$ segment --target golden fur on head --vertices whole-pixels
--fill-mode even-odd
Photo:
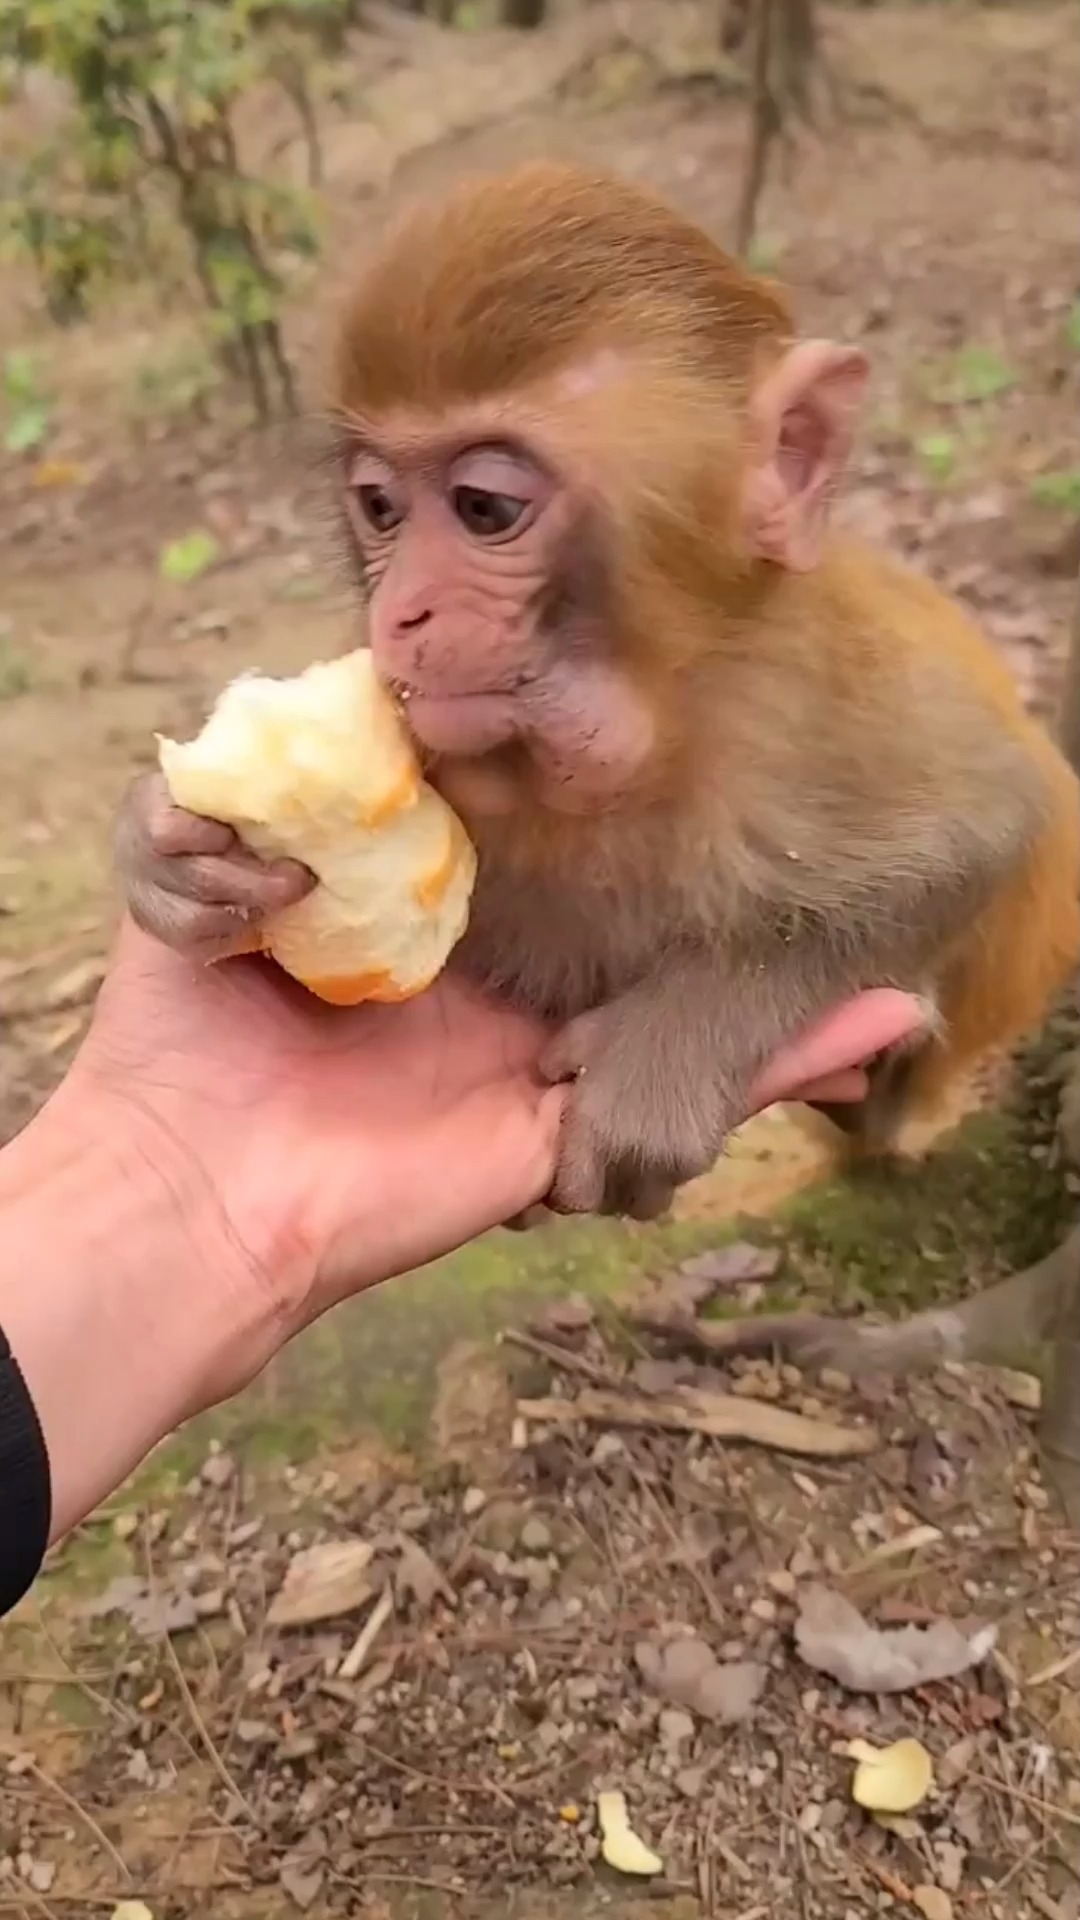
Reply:
[[[674,364],[748,381],[759,350],[781,344],[793,329],[779,292],[745,272],[698,228],[650,193],[620,179],[547,162],[527,165],[506,176],[464,182],[440,200],[409,212],[360,279],[344,311],[337,367],[339,396],[347,407],[366,413],[447,405],[513,390],[603,349],[661,349]]]

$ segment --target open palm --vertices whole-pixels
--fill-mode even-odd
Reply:
[[[151,1141],[160,1177],[206,1202],[273,1294],[284,1338],[348,1294],[443,1254],[542,1199],[552,1179],[563,1090],[541,1085],[535,1063],[546,1036],[543,1027],[447,973],[427,993],[401,1006],[325,1007],[268,963],[245,958],[205,967],[184,959],[126,923],[84,1048],[70,1076],[70,1096],[90,1079],[138,1117],[139,1142]],[[761,1079],[754,1104],[795,1097],[858,1098],[863,1083],[857,1064],[919,1023],[919,1009],[902,995],[884,991],[859,996],[782,1052]]]

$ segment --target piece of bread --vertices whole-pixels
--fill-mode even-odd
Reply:
[[[407,999],[423,990],[440,971],[466,926],[476,867],[475,851],[456,815],[425,781],[392,699],[377,677],[371,655],[362,650],[311,667],[293,679],[243,675],[226,688],[198,737],[183,744],[159,737],[160,764],[174,801],[187,810],[228,823],[252,851],[267,860],[288,856],[310,867],[321,884],[267,925],[262,946],[282,967],[322,999],[339,1005]]]

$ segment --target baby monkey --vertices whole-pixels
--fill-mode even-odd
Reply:
[[[663,1212],[677,1187],[714,1163],[761,1067],[816,1015],[868,986],[891,985],[923,996],[928,1021],[916,1044],[881,1057],[850,1127],[867,1149],[885,1149],[908,1112],[933,1104],[954,1074],[1034,1024],[1080,951],[1080,790],[1063,757],[1021,706],[1008,673],[960,609],[920,576],[830,529],[828,510],[850,446],[868,367],[857,347],[797,338],[783,299],[662,202],[618,180],[547,164],[463,186],[409,215],[359,277],[342,315],[336,371],[339,485],[376,663],[398,697],[429,777],[460,814],[480,854],[472,921],[452,963],[556,1023],[542,1072],[571,1081],[551,1205],[560,1211]],[[135,784],[118,827],[119,860],[134,918],[159,937],[205,959],[257,944],[259,920],[299,894],[305,875],[259,867],[223,828],[180,812],[156,775]]]

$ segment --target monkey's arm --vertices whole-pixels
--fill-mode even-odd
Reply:
[[[668,1204],[674,1188],[712,1166],[727,1135],[744,1117],[753,1081],[780,1048],[831,1008],[869,987],[892,986],[927,998],[928,1027],[935,1019],[943,962],[974,931],[979,934],[989,902],[1024,889],[1034,850],[1046,836],[1046,794],[1039,765],[999,754],[1013,778],[980,809],[904,815],[883,823],[872,847],[860,846],[854,828],[841,846],[822,835],[825,855],[798,865],[795,887],[778,865],[721,931],[669,947],[648,975],[618,999],[572,1022],[551,1048],[547,1068],[553,1080],[581,1077],[569,1102],[553,1203],[566,1211],[623,1211],[649,1218]],[[1056,870],[1038,883],[1069,901],[1070,876]],[[890,1080],[885,1080],[881,1131],[892,1124]],[[987,1020],[982,1044],[994,1039]]]
[[[566,1212],[622,1212],[647,1219],[666,1209],[676,1187],[710,1168],[718,1156],[728,1133],[744,1119],[754,1083],[779,1050],[818,1017],[870,985],[912,985],[914,969],[891,966],[864,941],[816,922],[796,936],[780,925],[729,945],[690,946],[670,951],[654,972],[615,1000],[572,1021],[553,1041],[540,1065],[549,1079],[576,1081],[567,1109],[552,1205]]]
[[[205,962],[254,949],[263,921],[305,896],[315,881],[301,865],[287,860],[267,865],[241,845],[232,828],[175,806],[162,775],[154,771],[137,778],[121,803],[114,834],[115,858],[129,912],[140,927],[170,946]]]

